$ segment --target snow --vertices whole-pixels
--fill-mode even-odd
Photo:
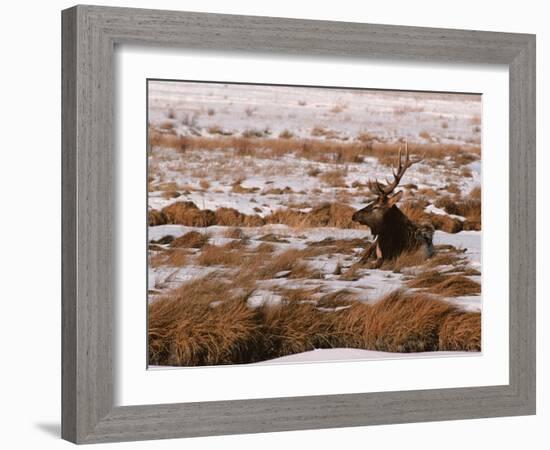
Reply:
[[[276,274],[273,279],[257,281],[258,289],[249,300],[249,305],[254,308],[264,304],[277,304],[282,299],[272,291],[282,286],[289,289],[306,288],[319,288],[319,296],[346,289],[356,294],[359,301],[374,303],[384,296],[402,286],[404,274],[378,269],[361,269],[357,270],[358,280],[342,280],[334,274],[337,265],[346,268],[352,265],[362,252],[364,248],[357,248],[352,255],[334,253],[305,260],[304,262],[318,273],[319,278],[311,279],[287,279],[288,271],[282,271]],[[284,237],[286,242],[272,243],[275,248],[275,254],[291,249],[303,249],[313,242],[320,242],[328,238],[341,239],[373,238],[367,230],[342,229],[329,227],[302,229],[298,230],[281,224],[258,227],[242,228],[249,241],[247,248],[253,249],[263,243],[257,239],[269,233]],[[196,266],[191,263],[181,268],[162,267],[149,267],[149,288],[161,291],[176,287],[183,282],[200,278],[213,272],[233,274],[235,270],[219,266],[209,267]],[[481,270],[481,232],[473,231],[464,231],[454,234],[436,231],[434,237],[434,245],[452,245],[458,249],[464,249],[469,264],[473,269]],[[216,245],[223,245],[233,240],[222,236],[227,227],[215,226],[204,228],[175,225],[164,225],[149,228],[149,240],[156,240],[167,235],[178,237],[190,231],[205,233],[209,236],[209,243]],[[473,311],[481,311],[481,295],[449,298],[448,301],[466,310]],[[481,276],[470,276],[474,281],[481,282]],[[452,269],[452,267],[441,267],[441,269]]]
[[[440,231],[435,231],[433,241],[434,245],[444,244],[453,246],[459,249],[466,249],[465,253],[474,267],[480,269],[481,265],[481,247],[482,231],[463,231],[453,234],[447,233]]]
[[[432,93],[414,93],[400,92],[277,86],[267,86],[164,82],[149,82],[149,119],[151,123],[172,121],[180,134],[208,135],[208,128],[216,126],[233,133],[238,133],[248,130],[268,131],[269,136],[277,137],[283,130],[289,130],[297,137],[309,137],[314,128],[330,130],[341,139],[351,139],[364,131],[382,138],[390,139],[396,136],[407,138],[411,142],[433,142],[436,137],[442,142],[465,144],[480,139],[480,134],[471,122],[481,115],[479,95],[451,95]],[[173,112],[174,120],[167,116],[168,111]]]
[[[262,362],[255,363],[255,365],[300,363],[319,362],[331,362],[361,360],[374,360],[395,359],[435,357],[476,356],[481,353],[463,352],[443,352],[439,351],[431,352],[401,353],[396,353],[347,348],[334,348],[330,349],[318,349],[286,356]]]
[[[425,212],[439,215],[443,215],[463,221],[466,219],[462,216],[447,213],[446,211],[433,205],[432,203],[425,208]]]

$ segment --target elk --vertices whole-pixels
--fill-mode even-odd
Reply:
[[[353,214],[352,220],[368,226],[375,238],[372,244],[363,254],[360,262],[367,262],[375,253],[376,259],[371,266],[377,268],[381,266],[384,260],[391,260],[405,252],[417,252],[427,259],[433,255],[434,249],[432,241],[434,230],[432,224],[415,224],[403,213],[398,209],[397,204],[403,195],[403,191],[394,192],[407,169],[421,160],[410,161],[408,148],[406,144],[406,151],[404,163],[402,157],[401,146],[398,152],[398,163],[397,170],[392,169],[394,181],[385,180],[387,184],[382,184],[377,179],[368,181],[369,189],[375,196],[366,206]]]

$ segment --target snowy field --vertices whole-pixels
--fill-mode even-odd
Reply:
[[[252,287],[246,301],[249,308],[286,304],[288,291],[309,292],[307,301],[326,313],[350,306],[346,303],[323,306],[319,300],[341,293],[349,300],[373,304],[396,289],[428,292],[463,311],[481,312],[481,272],[481,222],[468,214],[474,203],[479,217],[481,105],[479,96],[441,94],[192,83],[149,82],[148,208],[163,218],[149,226],[149,302],[170,294],[187,283],[214,276],[232,283],[244,272],[253,273],[248,265],[266,266],[282,255],[294,254],[300,259],[301,271],[291,264],[286,269],[247,279],[247,288]],[[366,187],[369,180],[390,178],[398,147],[407,143],[413,156],[424,159],[410,168],[400,184],[405,196],[398,206],[432,221],[436,229],[433,242],[440,255],[449,253],[452,262],[441,259],[441,265],[430,265],[429,271],[472,281],[463,294],[452,289],[452,295],[437,296],[428,286],[412,287],[416,277],[429,270],[423,263],[373,269],[357,266],[361,255],[373,237],[367,227],[331,219],[312,227],[307,215],[316,214],[322,205],[336,205],[344,211],[359,210],[373,197]],[[285,362],[344,359],[383,357],[386,353],[355,349],[322,349],[283,357],[275,361]],[[191,202],[193,216],[167,222],[161,211],[184,202]],[[210,210],[216,219],[204,224],[192,221],[201,212]],[[225,208],[235,216],[236,223],[218,220],[218,211]],[[289,219],[281,211],[304,217],[303,222]],[[211,300],[212,308],[225,301],[222,297]],[[312,150],[321,145],[322,155]]]

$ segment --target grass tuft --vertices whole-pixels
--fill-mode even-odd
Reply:
[[[285,301],[277,305],[250,308],[246,301],[253,291],[245,289],[235,289],[212,276],[184,284],[171,294],[150,303],[148,318],[149,364],[184,366],[234,364],[262,361],[319,348],[353,348],[402,353],[444,350],[480,351],[481,345],[480,314],[460,311],[448,303],[420,293],[406,294],[402,291],[394,291],[373,305],[357,302],[349,292],[341,291],[320,301],[326,306],[320,308],[309,300],[316,292],[303,290],[283,293]],[[344,304],[346,308],[333,308]]]

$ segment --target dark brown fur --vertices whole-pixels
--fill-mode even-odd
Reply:
[[[369,182],[370,189],[377,196],[366,207],[353,214],[352,220],[368,226],[377,240],[366,251],[362,258],[362,262],[369,260],[376,254],[375,267],[380,267],[383,261],[393,259],[405,252],[420,252],[427,258],[433,255],[434,249],[432,241],[434,230],[432,224],[416,224],[411,221],[395,206],[402,196],[402,190],[391,195],[408,167],[414,163],[409,160],[408,150],[407,152],[404,166],[401,157],[401,152],[399,152],[397,172],[394,172],[394,181],[383,186],[377,181]]]

